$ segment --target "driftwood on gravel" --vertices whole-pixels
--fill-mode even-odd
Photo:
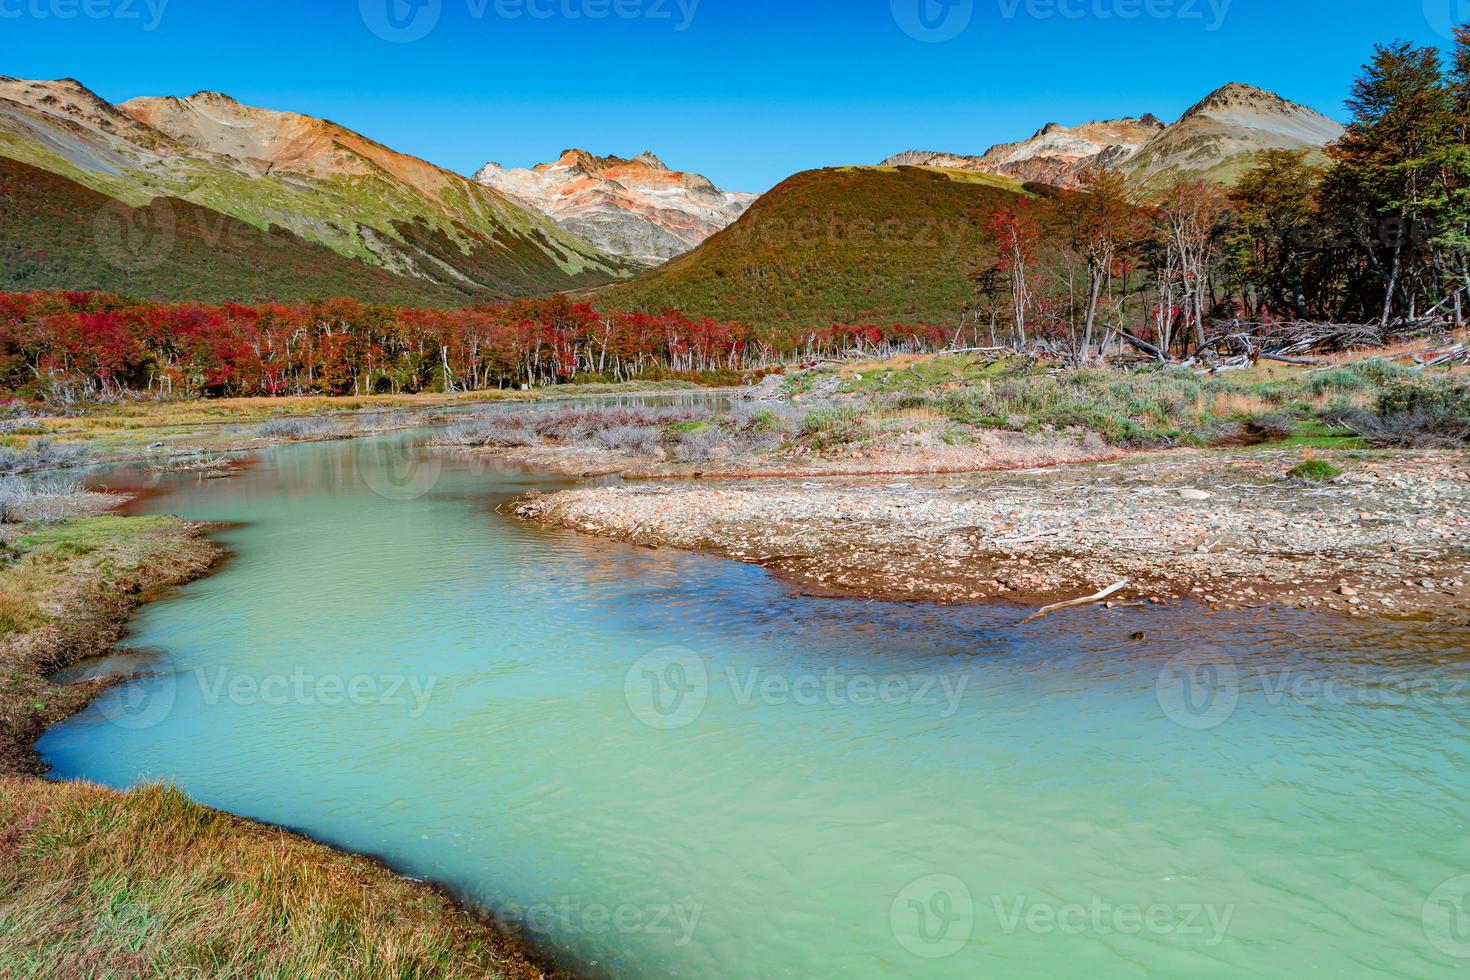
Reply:
[[[1125,588],[1130,584],[1130,580],[1124,579],[1093,596],[1058,603],[1045,607],[1023,620],[1020,625],[1027,625],[1052,613],[1075,607],[1090,605],[1102,602]]]

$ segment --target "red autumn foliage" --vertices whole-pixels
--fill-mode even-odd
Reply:
[[[0,390],[41,393],[56,381],[80,382],[94,390],[216,396],[334,395],[464,390],[535,384],[742,372],[793,355],[821,356],[890,343],[925,350],[944,344],[944,332],[928,327],[845,325],[794,336],[754,336],[739,323],[688,317],[674,310],[658,314],[605,312],[560,296],[448,311],[401,309],[340,298],[304,306],[145,302],[101,293],[0,294]]]

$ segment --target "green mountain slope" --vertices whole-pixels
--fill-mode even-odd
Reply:
[[[111,105],[74,80],[35,82],[0,77],[0,155],[55,173],[136,207],[156,197],[179,198],[263,229],[278,226],[351,259],[430,284],[491,297],[538,294],[605,283],[631,274],[627,261],[609,257],[547,219],[487,187],[387,148],[326,120],[245,106],[218,93],[201,93],[186,99],[138,99],[121,106]]]
[[[793,176],[757,201],[736,224],[713,236],[699,248],[633,280],[596,290],[595,299],[608,306],[653,312],[674,306],[691,315],[737,320],[752,326],[824,327],[836,323],[906,322],[939,325],[955,323],[974,291],[971,273],[996,259],[981,230],[996,207],[1024,192],[1019,183],[983,174],[909,167],[873,167],[814,170]]]
[[[193,299],[209,302],[301,301],[316,297],[350,296],[367,301],[402,305],[452,307],[474,301],[470,293],[418,279],[410,279],[352,259],[278,228],[269,232],[187,202],[162,198],[136,209],[58,175],[0,157],[0,290],[21,291],[48,288],[109,291],[162,300]]]

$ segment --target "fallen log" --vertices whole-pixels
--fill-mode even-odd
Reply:
[[[1161,361],[1166,361],[1165,354],[1156,346],[1135,336],[1128,331],[1119,329],[1118,334],[1130,346]]]
[[[1281,354],[1265,352],[1259,355],[1263,359],[1284,363],[1296,365],[1313,366],[1317,366],[1321,363],[1315,360],[1304,358],[1288,356]]]
[[[1022,621],[1020,625],[1027,625],[1052,613],[1071,608],[1096,604],[1104,601],[1131,584],[1129,579],[1125,579],[1093,596],[1085,598],[1066,601],[1045,607]]]

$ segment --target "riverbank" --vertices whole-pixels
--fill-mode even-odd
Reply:
[[[998,601],[1041,604],[1089,595],[1126,578],[1131,585],[1111,598],[1117,602],[1195,602],[1221,609],[1284,605],[1349,614],[1450,614],[1470,607],[1470,457],[1458,452],[1320,453],[1317,460],[1344,470],[1337,478],[1317,483],[1291,475],[1303,460],[1299,450],[1220,453],[1182,451],[1133,457],[1124,462],[1021,472],[907,480],[735,481],[718,485],[624,485],[571,490],[523,502],[516,513],[532,522],[645,546],[699,550],[767,568],[803,588],[822,593],[948,603]]]
[[[425,885],[405,880],[367,859],[340,853],[287,832],[207,809],[162,786],[121,793],[93,785],[46,782],[32,746],[44,730],[85,707],[107,687],[106,680],[60,687],[45,679],[50,672],[104,652],[123,635],[128,617],[143,603],[209,572],[223,555],[198,526],[172,517],[91,516],[119,502],[98,493],[47,505],[68,510],[69,521],[0,525],[0,932],[0,974],[9,977],[102,976],[291,976],[532,978],[546,976],[514,942]]]
[[[180,461],[202,460],[296,442],[336,441],[414,428],[441,422],[452,413],[495,404],[531,403],[588,397],[673,395],[707,390],[687,382],[631,382],[624,384],[569,385],[528,390],[492,390],[447,394],[128,401],[78,406],[64,410],[12,405],[9,418],[0,418],[0,472],[27,472],[69,468],[97,463],[150,462],[166,465]]]
[[[1128,579],[1114,601],[1195,601],[1219,609],[1279,604],[1355,614],[1436,612],[1467,603],[1464,563],[1470,555],[1469,373],[1454,368],[1431,373],[1381,358],[1344,357],[1316,368],[1266,362],[1219,378],[1178,370],[1075,369],[962,354],[822,369],[768,382],[733,411],[602,412],[576,409],[527,414],[526,420],[450,430],[442,443],[576,475],[620,475],[627,481],[681,481],[674,485],[597,487],[526,502],[517,512],[531,521],[639,544],[702,550],[767,567],[807,589],[856,596],[947,602],[1005,601],[1047,603],[1089,595]]]

